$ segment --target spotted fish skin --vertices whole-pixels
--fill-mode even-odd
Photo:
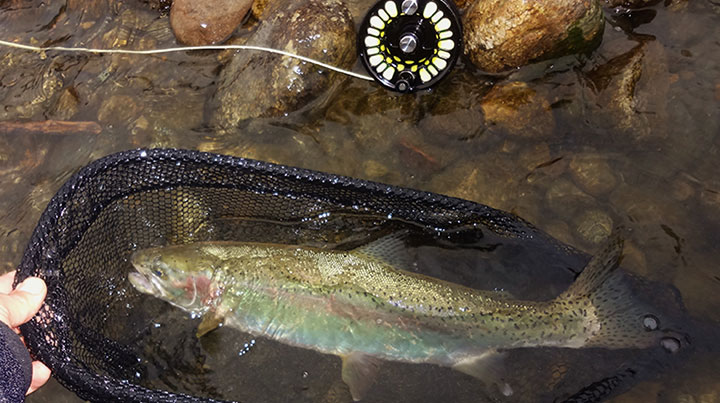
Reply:
[[[508,298],[495,292],[478,290],[400,269],[389,263],[397,246],[387,247],[381,243],[397,243],[398,239],[381,240],[367,248],[344,252],[285,245],[249,243],[198,243],[147,249],[134,253],[132,262],[138,272],[132,273],[130,279],[139,291],[152,294],[197,315],[220,318],[226,325],[288,344],[344,357],[369,357],[373,359],[435,364],[451,367],[478,377],[493,377],[483,366],[495,352],[514,348],[544,346],[579,348],[587,346],[613,348],[646,347],[657,343],[657,336],[642,327],[642,315],[646,312],[634,308],[632,297],[614,284],[612,276],[622,252],[622,240],[617,237],[591,261],[575,283],[564,293],[551,301],[527,301]],[[343,377],[353,391],[353,370],[343,368]],[[359,398],[362,391],[357,387],[352,396]]]

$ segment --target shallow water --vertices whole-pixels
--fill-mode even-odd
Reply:
[[[720,357],[712,340],[720,326],[720,249],[715,241],[720,234],[720,159],[720,7],[708,0],[695,0],[622,13],[606,8],[607,23],[602,45],[589,56],[570,57],[530,66],[504,76],[487,76],[462,62],[439,87],[428,92],[403,96],[389,93],[374,84],[348,78],[329,96],[329,101],[279,118],[254,119],[231,131],[210,127],[206,102],[214,92],[220,66],[233,54],[204,52],[167,54],[163,56],[85,55],[51,52],[44,55],[0,47],[0,236],[0,272],[16,266],[37,219],[56,190],[76,169],[108,153],[135,147],[179,147],[224,153],[352,176],[461,197],[515,213],[564,242],[591,253],[615,225],[631,228],[623,268],[655,283],[677,287],[692,323],[697,325],[689,352],[637,382],[614,401],[720,401]],[[141,2],[52,2],[0,1],[0,38],[24,43],[143,49],[176,45],[165,17]],[[282,367],[281,390],[315,390],[323,384],[329,396],[347,397],[339,378],[339,360],[310,357],[308,352],[276,346],[265,350],[260,340],[244,358],[260,365],[278,357]],[[410,386],[430,376],[442,387],[485,393],[475,381],[446,370],[391,366],[393,373],[409,374],[401,381]],[[208,366],[223,365],[213,351],[220,344],[240,352],[246,341],[224,329],[200,341],[188,341],[186,349],[205,352]],[[72,394],[56,387],[46,387],[28,401],[76,401]],[[13,123],[49,120],[93,123],[42,130]],[[158,386],[193,390],[192,382],[205,382],[213,377],[204,375],[178,386],[173,379],[159,380]],[[270,394],[280,386],[260,379],[251,382],[259,395]],[[312,370],[300,370],[305,359],[318,363]],[[178,312],[167,311],[163,320],[178,319]],[[381,386],[378,401],[393,385]],[[527,357],[520,361],[533,363],[543,358]],[[220,382],[207,389],[228,387]]]

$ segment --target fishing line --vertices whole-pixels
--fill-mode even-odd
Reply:
[[[51,51],[59,51],[81,53],[112,54],[129,54],[148,55],[186,51],[205,50],[244,50],[259,51],[276,54],[289,57],[313,64],[323,68],[356,78],[369,81],[375,81],[372,77],[347,70],[313,59],[281,50],[261,46],[247,45],[215,45],[167,48],[161,49],[139,50],[111,49],[99,49],[76,47],[64,47],[60,46],[40,47],[0,40],[0,45],[15,48],[40,52]]]

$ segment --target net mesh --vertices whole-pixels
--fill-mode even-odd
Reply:
[[[192,151],[155,149],[123,152],[103,158],[82,169],[59,190],[41,217],[18,269],[17,282],[31,275],[44,278],[48,286],[48,297],[39,314],[21,328],[32,354],[49,366],[60,383],[87,401],[198,402],[227,397],[209,388],[196,397],[193,377],[174,383],[158,372],[173,366],[173,352],[167,352],[164,365],[149,363],[142,346],[155,317],[167,311],[166,304],[138,293],[128,284],[129,256],[135,250],[153,246],[212,240],[245,240],[302,244],[332,243],[338,248],[350,248],[399,228],[412,228],[418,239],[439,237],[452,245],[475,244],[492,239],[555,257],[567,266],[581,267],[586,257],[551,238],[517,217],[476,203],[418,191],[244,159]],[[202,367],[186,369],[188,373],[203,372]],[[156,385],[164,385],[174,393],[160,389]],[[593,396],[586,389],[582,396]]]

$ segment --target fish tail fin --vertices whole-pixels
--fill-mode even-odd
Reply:
[[[587,337],[582,347],[626,348],[639,347],[647,347],[659,342],[657,321],[652,323],[654,317],[645,306],[634,298],[632,290],[616,270],[621,262],[624,243],[623,236],[624,231],[619,228],[612,232],[604,248],[593,257],[574,283],[557,299],[562,303],[567,304],[570,309],[581,308],[577,311],[587,308],[588,322],[585,331]]]

